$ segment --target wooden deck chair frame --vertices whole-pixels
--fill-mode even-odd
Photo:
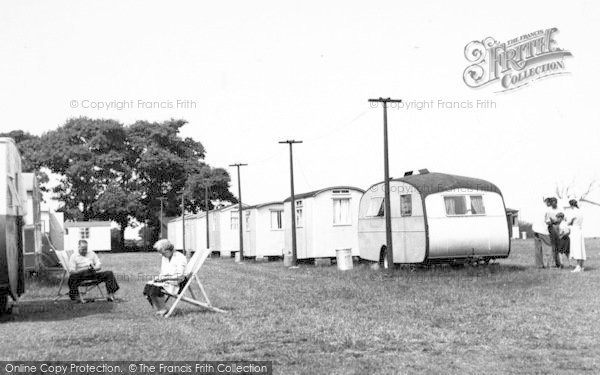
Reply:
[[[67,251],[63,250],[55,250],[58,259],[63,271],[57,294],[54,300],[57,300],[64,296],[68,296],[68,291],[62,294],[61,292],[66,280],[68,280],[70,273],[68,266],[68,257]],[[97,288],[102,298],[105,298],[102,290],[99,285],[101,282],[95,280],[83,281],[79,286],[79,294],[83,297],[89,293],[93,289]],[[84,288],[82,292],[81,288]]]
[[[167,296],[175,298],[176,299],[164,317],[169,317],[181,300],[183,301],[207,310],[215,312],[226,313],[227,311],[212,306],[203,286],[198,277],[200,269],[210,253],[210,250],[201,251],[197,250],[194,254],[186,266],[185,274],[187,278],[185,285],[181,288],[177,294],[174,294],[163,291]],[[191,286],[195,281],[204,299],[204,302],[198,300]],[[192,298],[185,296],[186,292],[190,293]]]

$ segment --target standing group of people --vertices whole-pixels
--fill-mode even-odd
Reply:
[[[535,262],[537,267],[544,268],[543,255],[543,242],[552,247],[552,255],[554,263],[557,268],[563,268],[570,265],[570,259],[576,260],[576,265],[572,272],[582,272],[584,269],[583,265],[586,258],[585,244],[582,230],[583,216],[576,200],[573,199],[569,201],[569,208],[562,210],[558,208],[558,202],[557,198],[552,197],[544,199],[547,209],[544,218],[544,225],[534,226],[535,254]]]

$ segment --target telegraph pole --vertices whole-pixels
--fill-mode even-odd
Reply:
[[[240,262],[243,262],[243,223],[242,218],[243,220],[242,211],[243,213],[242,204],[241,182],[240,171],[240,167],[247,166],[247,164],[239,163],[228,165],[231,167],[237,167],[238,183],[238,187],[239,205],[238,209],[239,215],[239,244],[240,258]]]
[[[393,264],[393,244],[392,240],[391,217],[390,186],[389,169],[388,146],[387,110],[387,103],[401,103],[401,99],[384,98],[380,97],[377,99],[369,99],[368,101],[372,103],[382,103],[383,107],[384,121],[384,184],[385,196],[384,200],[385,208],[386,237],[387,259],[388,268],[392,268]]]
[[[291,194],[291,213],[292,235],[292,266],[297,266],[297,256],[296,233],[295,201],[294,184],[293,161],[293,144],[303,143],[302,141],[290,140],[280,141],[280,144],[289,144],[290,166],[290,172]]]
[[[168,198],[164,197],[159,197],[158,200],[159,200],[161,205],[160,208],[160,238],[163,239],[163,202]]]

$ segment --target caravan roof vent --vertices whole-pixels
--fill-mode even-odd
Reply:
[[[425,168],[423,169],[419,169],[419,174],[428,174],[429,172],[429,170]]]
[[[407,171],[404,173],[404,177],[413,175],[413,171]]]

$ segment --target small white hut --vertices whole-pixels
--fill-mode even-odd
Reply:
[[[88,243],[88,249],[96,252],[107,251],[111,251],[111,221],[66,221],[64,225],[65,234],[64,239],[64,244],[65,250],[77,251],[79,240],[86,240]]]
[[[189,214],[185,216],[185,249],[193,252],[198,250],[203,251],[207,249],[207,245],[206,238],[207,234],[206,221],[206,212],[201,212],[196,214]],[[182,217],[176,217],[167,222],[167,228],[168,238],[174,245],[177,250],[183,250],[183,241],[182,243],[183,232]],[[210,232],[208,237],[211,241],[211,250],[214,246],[214,239],[210,238]],[[212,213],[212,211],[209,215],[209,220]]]
[[[209,225],[209,232],[210,250],[219,254],[225,257],[229,257],[235,252],[239,251],[239,222],[238,203],[210,211],[208,215]],[[185,249],[193,251],[206,249],[206,213],[202,212],[197,214],[189,214],[185,215]],[[168,238],[174,245],[176,249],[183,250],[183,226],[181,217],[176,217],[168,222]],[[244,204],[244,211],[249,206]]]
[[[244,211],[246,220],[244,231],[244,257],[270,257],[283,256],[284,240],[284,229],[283,222],[284,206],[283,202],[271,202],[246,208]]]
[[[182,250],[184,249],[182,217],[181,216],[171,219],[167,224],[167,237],[174,246],[176,250]],[[196,229],[197,225],[196,220],[196,214],[185,214],[185,249],[195,251],[197,246],[196,241]]]
[[[357,232],[359,203],[364,191],[358,188],[349,186],[334,186],[302,194],[295,195],[295,207],[297,259],[326,258],[335,258],[337,249],[351,249],[353,257],[359,255]],[[292,248],[291,229],[291,197],[284,200],[284,214],[285,244],[284,251],[290,254]]]
[[[238,210],[239,204],[235,204],[210,211],[209,216],[210,237],[211,249],[214,252],[218,252],[223,257],[230,257],[234,253],[239,251],[239,212]],[[244,231],[247,226],[248,217],[243,212],[244,224]],[[245,210],[250,206],[243,204],[242,209]]]

